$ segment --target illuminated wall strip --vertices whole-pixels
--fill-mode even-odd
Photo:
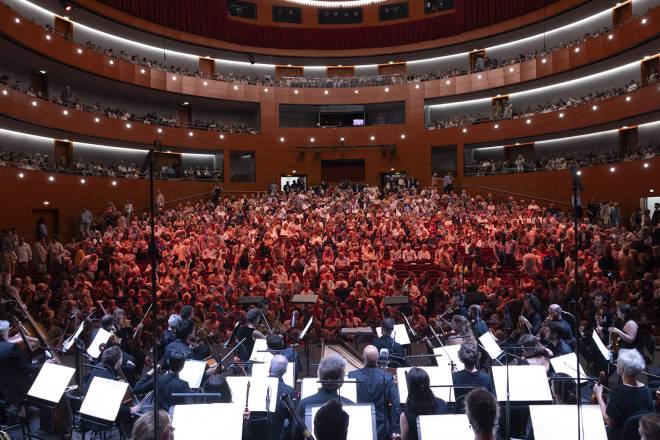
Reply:
[[[538,145],[556,143],[588,138],[600,136],[608,134],[613,134],[619,131],[619,129],[612,129],[598,132],[588,133],[579,135],[535,141],[528,141]],[[500,149],[505,147],[505,145],[497,145],[499,146],[481,147],[473,148],[470,150],[477,150],[482,151]],[[637,125],[638,128],[650,128],[655,126],[660,125],[660,120],[651,122]]]
[[[357,7],[368,6],[376,4],[383,3],[388,0],[353,0],[339,1],[317,0],[285,0],[289,3],[305,6],[309,6],[323,8],[339,7],[342,8]]]
[[[567,81],[523,91],[511,93],[508,94],[509,98],[520,97],[532,94],[551,91],[560,88],[578,84],[595,80],[595,79],[607,77],[628,69],[638,68],[640,64],[641,60],[640,61],[636,61],[601,72]],[[477,99],[446,103],[429,105],[431,109],[449,108],[464,105],[491,102],[492,97],[486,97]]]
[[[540,39],[556,33],[561,32],[600,18],[607,14],[611,14],[614,7],[612,7],[585,18],[557,28],[538,34],[510,42],[488,47],[485,47],[486,51],[493,50],[524,43],[536,39]],[[197,59],[207,55],[199,55],[176,51],[141,43],[91,28],[75,21],[69,20],[76,26],[103,37],[115,40],[124,44],[133,45],[149,50],[159,51],[175,56],[187,57]],[[437,61],[466,56],[471,52],[467,51],[458,53],[429,58],[405,61],[411,64]],[[217,58],[213,59],[219,62],[224,63],[241,65],[246,67],[253,66],[264,68],[276,68],[275,64],[256,63],[253,65],[247,61],[240,61]],[[8,0],[8,3],[15,2],[20,3],[36,10],[43,14],[61,17],[47,9],[26,0]],[[355,68],[372,68],[378,66],[377,64],[354,65]],[[308,68],[314,67],[325,68],[329,66],[315,65],[301,67]],[[337,4],[340,2],[327,2]]]

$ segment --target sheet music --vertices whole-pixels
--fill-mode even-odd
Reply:
[[[493,334],[489,331],[479,337],[479,341],[488,354],[492,359],[496,359],[504,352],[498,344]]]
[[[268,377],[270,372],[270,362],[266,363],[260,364],[252,364],[252,377]],[[295,363],[289,362],[288,365],[287,370],[283,378],[284,383],[295,389]]]
[[[510,401],[523,402],[539,402],[544,401],[548,402],[552,401],[552,397],[545,368],[539,365],[531,365],[519,366],[509,365],[509,381]],[[506,383],[507,381],[506,366],[492,366],[493,378],[498,401],[506,401]]]
[[[375,426],[375,415],[372,405],[343,405],[343,409],[349,416],[349,420],[347,440],[364,440],[375,439],[374,424]],[[313,427],[313,422],[320,407],[321,406],[311,406],[311,423],[310,428]]]
[[[272,353],[263,350],[268,350],[267,343],[266,339],[255,339],[252,352],[250,358],[251,361],[266,362],[270,363],[270,361],[273,357]]]
[[[45,362],[28,392],[28,396],[54,403],[58,403],[75,372],[76,369],[49,362]]]
[[[213,404],[201,404],[179,405],[174,407],[172,419],[172,425],[174,428],[174,440],[184,440],[197,439],[202,440],[219,438],[220,436],[224,440],[241,440],[242,436],[243,422],[242,412],[243,408],[238,405],[231,403],[215,403]],[[221,429],[221,435],[218,433]]]
[[[602,340],[596,331],[595,329],[592,334],[592,338],[594,341],[599,351],[603,357],[606,361],[610,361],[611,359],[611,354],[610,350],[606,347]]]
[[[401,345],[408,345],[411,343],[405,324],[395,324],[393,330],[394,340]],[[377,326],[376,330],[378,338],[382,336],[382,328]]]
[[[274,377],[255,377],[231,376],[226,378],[232,392],[233,403],[244,409],[247,386],[247,383],[250,382],[250,386],[248,407],[250,411],[262,412],[266,412],[266,395],[270,386],[270,411],[274,413],[276,405],[276,398],[278,387],[278,379]]]
[[[575,405],[530,405],[529,408],[534,431],[535,440],[578,440],[577,408]],[[582,428],[580,438],[583,440],[607,440],[607,434],[599,405],[581,405],[581,424]]]
[[[441,364],[440,366],[426,367],[418,367],[426,371],[430,379],[430,385],[453,385],[452,371],[449,365]],[[401,403],[405,403],[407,399],[408,393],[406,377],[406,373],[413,367],[407,367],[403,368],[396,368],[397,379]],[[442,399],[446,402],[451,402],[455,401],[452,387],[436,387],[431,389],[435,396]]]
[[[70,350],[70,349],[73,345],[76,339],[79,337],[83,330],[86,321],[83,321],[79,326],[74,334],[65,341],[63,345],[63,350],[66,352]]]
[[[466,414],[448,414],[446,415],[423,415],[418,417],[418,431],[420,440],[434,440],[439,438],[439,433],[442,433],[443,438],[455,440],[474,440],[475,436],[467,417]]]
[[[91,358],[96,359],[101,355],[99,346],[102,344],[106,344],[111,336],[110,332],[109,332],[102,328],[99,328],[97,333],[94,339],[90,345],[87,349],[87,353]]]
[[[564,355],[549,359],[553,368],[556,373],[564,373],[577,380],[577,358],[574,352]],[[581,365],[579,370],[581,379],[580,378],[580,383],[584,383],[587,376]]]
[[[309,320],[308,321],[300,335],[298,336],[298,340],[300,340],[304,339],[307,334],[307,333],[309,330],[313,321],[313,316],[310,316]]]
[[[321,385],[318,378],[303,378],[301,385],[301,400],[312,395],[317,393]],[[357,383],[344,383],[338,391],[339,395],[348,399],[353,402],[357,402]],[[354,381],[354,379],[345,376],[345,381]]]
[[[128,387],[127,383],[94,376],[80,409],[80,413],[97,418],[109,421],[115,421],[122,401],[125,395]]]
[[[460,360],[458,356],[458,352],[460,349],[461,345],[446,345],[443,347],[438,347],[433,349],[433,353],[439,357],[436,357],[436,362],[440,365],[441,363],[450,365],[451,368],[451,362],[453,362],[456,368],[456,371],[460,371],[465,369],[464,365]]]
[[[199,388],[205,372],[206,362],[202,361],[192,360],[186,360],[183,369],[179,373],[179,378],[187,382],[192,389]]]

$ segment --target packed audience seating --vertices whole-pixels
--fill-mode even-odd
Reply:
[[[465,175],[484,175],[542,171],[547,170],[560,170],[567,169],[573,163],[580,167],[598,165],[617,162],[621,162],[650,159],[660,155],[660,146],[656,144],[645,146],[640,146],[637,151],[632,152],[622,155],[616,150],[612,150],[593,152],[583,151],[537,158],[526,158],[522,155],[518,155],[515,159],[507,160],[487,159],[467,165]]]

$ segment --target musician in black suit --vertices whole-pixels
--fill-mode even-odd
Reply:
[[[292,423],[291,418],[282,401],[282,396],[287,395],[293,399],[295,395],[295,389],[283,382],[283,376],[286,374],[288,366],[288,359],[282,355],[276,355],[271,359],[269,377],[278,377],[278,387],[275,395],[270,396],[277,399],[275,412],[271,417],[272,422],[271,429],[271,440],[278,440],[288,438],[287,432],[290,430]]]
[[[297,376],[302,370],[302,366],[299,357],[297,353],[293,347],[286,347],[283,336],[279,334],[273,333],[266,337],[267,345],[268,350],[272,350],[273,352],[278,353],[285,357],[289,362],[295,364],[295,372]]]
[[[21,401],[25,396],[32,380],[32,376],[37,373],[38,367],[30,364],[21,350],[19,346],[9,341],[9,333],[10,323],[4,320],[0,320],[0,390],[2,397],[12,404],[19,405]]]
[[[456,412],[460,413],[464,412],[465,406],[465,397],[472,389],[483,388],[494,394],[494,386],[492,378],[487,374],[477,369],[476,366],[479,355],[478,347],[473,342],[467,342],[461,345],[458,354],[459,360],[464,364],[464,369],[456,372],[452,373],[453,384],[458,387],[465,387],[467,388],[457,388],[454,390],[456,402]],[[470,390],[467,387],[472,387]]]
[[[169,364],[172,354],[176,352],[182,353],[185,359],[191,359],[192,353],[188,340],[192,330],[192,328],[188,326],[182,326],[176,329],[176,340],[168,344],[165,348],[164,355],[162,361],[162,366],[164,370],[171,369]]]
[[[169,371],[163,374],[158,375],[157,381],[158,397],[158,403],[160,408],[168,412],[171,406],[179,402],[172,395],[176,393],[187,393],[191,392],[191,388],[187,382],[179,378],[179,372],[183,369],[186,359],[186,355],[182,352],[178,351],[174,351],[169,354]],[[143,394],[147,393],[153,389],[153,369],[138,381],[134,388],[135,394]]]
[[[165,349],[168,345],[176,340],[176,332],[181,324],[182,320],[180,315],[176,314],[171,314],[168,319],[168,329],[165,330],[159,342],[158,347],[158,353],[159,361],[164,354]]]
[[[365,364],[364,368],[350,372],[348,377],[357,381],[357,403],[373,403],[375,408],[376,423],[378,430],[378,440],[391,439],[392,433],[399,433],[400,402],[399,393],[392,374],[385,370],[378,368],[379,352],[375,346],[367,345],[362,353]]]
[[[346,365],[344,359],[337,355],[331,355],[321,359],[318,369],[318,376],[320,381],[328,381],[329,383],[322,383],[317,393],[305,398],[300,401],[297,408],[298,416],[305,421],[305,414],[307,406],[313,405],[317,406],[321,406],[327,402],[333,400],[339,401],[344,404],[350,404],[355,403],[348,399],[339,395],[338,391],[341,386],[344,379]],[[302,432],[299,427],[295,429],[294,439],[303,439]],[[336,381],[337,383],[330,383]]]
[[[383,349],[387,349],[389,353],[389,366],[394,367],[400,367],[405,366],[405,358],[404,351],[401,345],[395,341],[392,334],[394,329],[394,322],[392,318],[387,318],[382,321],[381,328],[382,333],[381,336],[373,340],[372,345],[376,347],[379,351]]]

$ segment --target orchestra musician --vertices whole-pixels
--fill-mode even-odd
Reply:
[[[162,361],[162,365],[165,370],[169,370],[169,362],[173,353],[178,352],[184,355],[184,359],[190,359],[192,355],[192,350],[190,346],[189,339],[191,334],[192,328],[191,326],[180,325],[176,330],[176,340],[168,344],[165,348],[164,355]]]
[[[122,340],[117,336],[115,324],[115,319],[113,315],[107,314],[100,319],[100,327],[113,335],[110,338],[105,345],[105,349],[115,346],[119,347],[121,349]],[[138,373],[134,357],[126,352],[122,349],[122,361],[121,368],[124,375],[126,377],[132,382],[136,377]],[[95,329],[91,334],[91,340],[93,341],[99,329]]]
[[[401,345],[395,341],[392,335],[394,328],[394,322],[392,318],[387,318],[382,321],[381,327],[382,335],[372,341],[372,345],[376,347],[380,351],[384,349],[388,350],[389,354],[390,364],[391,367],[399,367],[405,365],[405,357],[403,349]]]
[[[434,395],[430,386],[430,378],[425,370],[417,367],[412,367],[406,375],[406,379],[408,392],[405,409],[401,414],[400,419],[401,440],[413,440],[418,439],[417,417],[421,415],[440,415],[448,413],[448,407],[446,402]]]
[[[287,371],[289,361],[284,355],[275,355],[271,360],[269,372],[269,377],[274,377],[278,378],[278,385],[275,396],[270,396],[277,399],[275,412],[272,416],[271,435],[271,440],[279,440],[288,438],[288,431],[292,424],[291,418],[282,401],[282,395],[288,395],[293,399],[295,395],[295,390],[284,382],[283,378]]]
[[[276,333],[272,333],[266,337],[267,345],[267,349],[274,352],[278,352],[288,360],[288,362],[294,363],[295,367],[295,374],[298,375],[302,371],[302,367],[297,351],[292,347],[285,347],[284,337],[281,335]]]
[[[632,416],[640,413],[653,411],[654,400],[652,390],[638,380],[638,376],[646,367],[643,357],[636,349],[621,349],[617,361],[617,371],[622,379],[622,383],[613,387],[606,403],[603,394],[603,386],[596,382],[593,388],[593,392],[600,407],[608,432],[608,438],[617,439],[621,438],[622,430],[625,422]]]
[[[615,326],[609,327],[610,338],[612,343],[612,338],[620,338],[619,349],[635,349],[641,352],[642,344],[642,336],[638,325],[633,318],[633,308],[628,304],[619,304],[617,308],[617,320],[623,323],[621,330]]]
[[[206,399],[206,403],[232,403],[232,394],[231,389],[226,379],[222,374],[214,373],[208,377],[202,386],[204,393],[209,393],[220,394],[220,398],[210,398]]]
[[[475,435],[475,440],[496,440],[496,429],[498,417],[498,404],[496,398],[486,389],[478,388],[467,394],[465,401],[467,418]]]
[[[545,369],[546,373],[549,371],[550,367],[549,359],[554,355],[548,348],[544,347],[536,337],[530,334],[526,334],[519,337],[518,344],[522,349],[522,359],[516,359],[516,363],[519,365],[542,365]]]
[[[344,359],[337,355],[331,355],[323,358],[320,362],[318,368],[318,377],[321,382],[320,387],[317,393],[303,399],[299,402],[297,408],[298,415],[303,421],[305,418],[306,407],[309,405],[322,405],[331,400],[335,400],[345,404],[352,404],[353,402],[345,397],[339,395],[338,390],[341,388],[345,375],[346,364]],[[299,427],[295,429],[294,439],[298,440],[304,438],[301,430]]]
[[[566,341],[573,341],[574,337],[572,327],[563,317],[563,311],[561,307],[557,304],[551,304],[548,309],[548,316],[549,320],[555,322],[559,324],[560,338]]]
[[[453,373],[452,376],[454,386],[460,386],[478,388],[483,388],[494,394],[494,385],[491,376],[476,368],[477,361],[479,357],[479,352],[477,346],[473,343],[467,342],[461,345],[458,354],[459,360],[464,364],[464,369]],[[456,402],[456,412],[461,414],[464,410],[464,396],[468,393],[467,389],[458,388],[454,390]]]
[[[551,321],[542,329],[542,343],[552,352],[554,357],[565,355],[574,352],[567,342],[561,339],[562,328],[558,322]]]
[[[486,323],[481,318],[482,315],[481,306],[477,304],[472,304],[468,309],[468,319],[470,323],[472,331],[475,337],[479,337],[488,332],[488,327]]]
[[[132,433],[132,440],[151,440],[156,438],[154,416],[153,410],[140,416],[134,425]],[[160,433],[158,437],[161,440],[173,440],[173,433],[174,429],[171,424],[170,418],[166,412],[162,410],[159,410],[158,415],[158,425]]]
[[[169,407],[177,403],[176,399],[171,396],[175,393],[187,393],[191,391],[189,383],[179,378],[179,374],[185,365],[186,357],[185,353],[174,349],[169,355],[168,368],[170,370],[163,374],[158,374],[157,379],[158,404],[161,410],[169,411]],[[146,394],[153,390],[154,384],[154,369],[152,369],[139,380],[134,388],[134,392],[139,395]]]
[[[259,309],[253,308],[247,311],[246,323],[239,328],[237,333],[237,337],[239,341],[246,339],[238,350],[240,360],[244,362],[248,360],[253,350],[254,346],[255,340],[260,339],[265,339],[266,337],[263,333],[256,328],[259,322],[261,315]]]
[[[168,327],[163,333],[158,345],[158,352],[159,360],[164,355],[165,349],[167,345],[173,342],[177,339],[176,334],[176,330],[180,327],[182,320],[180,315],[176,314],[171,314],[168,319]]]
[[[466,342],[473,341],[473,337],[471,331],[470,326],[466,317],[462,315],[457,314],[452,317],[451,324],[451,331],[452,335],[447,339],[447,345],[460,345]]]
[[[39,370],[38,366],[30,364],[25,354],[18,345],[10,341],[9,335],[10,323],[5,320],[0,320],[0,388],[3,392],[3,398],[10,404],[19,407],[28,390],[31,379]],[[7,408],[1,408],[0,415],[6,416]]]
[[[346,440],[348,435],[349,415],[342,408],[342,404],[337,401],[330,400],[319,409],[314,420],[314,435],[317,440]]]
[[[376,423],[378,431],[378,440],[391,439],[393,433],[399,433],[400,402],[398,389],[391,373],[378,367],[379,353],[378,349],[372,345],[367,345],[363,351],[364,368],[349,372],[348,377],[357,381],[357,403],[373,403],[375,408]]]

